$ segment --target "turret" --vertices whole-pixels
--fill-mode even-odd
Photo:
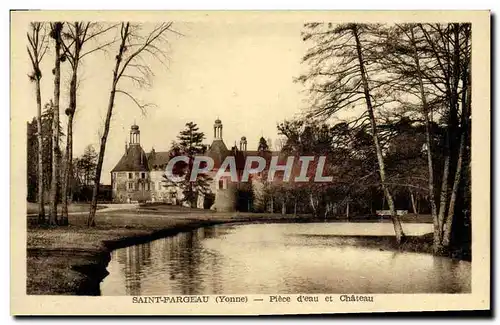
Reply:
[[[131,126],[130,135],[129,145],[140,145],[140,133],[139,126],[135,124]]]
[[[215,121],[214,126],[214,140],[222,140],[222,123],[220,119],[218,117]]]
[[[245,152],[246,152],[247,148],[247,140],[245,136],[242,136],[240,142],[240,151]]]

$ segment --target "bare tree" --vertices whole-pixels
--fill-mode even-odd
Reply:
[[[38,157],[37,161],[38,171],[37,175],[38,185],[38,202],[39,206],[38,223],[45,223],[44,191],[43,186],[43,146],[42,123],[42,110],[41,89],[40,85],[42,76],[40,64],[48,48],[48,44],[46,27],[43,23],[37,22],[30,23],[30,30],[27,34],[28,42],[27,51],[29,55],[33,70],[29,76],[31,81],[35,82],[35,90],[37,106],[37,127]]]
[[[462,170],[468,134],[470,110],[470,24],[402,24],[388,29],[385,55],[381,57],[385,70],[392,75],[394,82],[391,86],[394,95],[401,98],[405,97],[409,99],[399,101],[406,107],[415,107],[413,112],[421,115],[425,126],[428,175],[428,195],[434,227],[433,251],[438,254],[449,252],[451,230],[459,184],[462,178]],[[442,156],[442,166],[441,179],[434,177],[440,165],[436,163],[435,136],[432,126],[433,122],[433,115],[438,115],[444,134],[443,148],[438,148],[439,155]],[[420,106],[411,103],[420,101]],[[454,178],[449,176],[455,171]]]
[[[471,29],[470,24],[465,24],[461,26],[455,23],[455,51],[459,47],[459,52],[463,50],[464,56],[460,66],[455,68],[460,70],[461,78],[461,111],[460,142],[458,152],[456,155],[456,166],[455,173],[451,190],[449,205],[446,219],[443,223],[443,233],[442,244],[445,250],[449,250],[453,220],[455,216],[455,208],[458,192],[458,188],[463,176],[463,167],[465,159],[465,153],[469,135],[469,123],[471,111],[471,94],[472,90],[471,83],[471,63],[469,43],[470,39],[470,33]],[[461,28],[463,32],[463,40],[461,43],[457,34]]]
[[[134,25],[129,22],[122,22],[119,28],[119,46],[115,60],[115,64],[103,134],[101,135],[100,147],[95,176],[91,207],[87,222],[88,226],[95,227],[95,218],[100,180],[106,147],[106,143],[110,128],[110,126],[116,94],[120,94],[124,95],[133,101],[137,107],[143,111],[152,104],[143,103],[135,98],[131,93],[124,88],[118,86],[125,86],[122,80],[127,79],[137,86],[142,87],[147,87],[151,85],[151,78],[154,74],[148,63],[148,60],[154,60],[164,63],[166,59],[165,49],[161,45],[166,43],[166,34],[171,30],[172,22],[158,24],[149,32],[145,32],[142,25]]]
[[[378,25],[350,24],[342,24],[338,25],[319,23],[309,23],[305,25],[304,40],[311,40],[315,42],[302,60],[312,65],[309,73],[300,77],[299,80],[308,84],[314,100],[311,109],[310,117],[329,117],[341,111],[350,109],[361,104],[365,109],[358,121],[368,122],[371,132],[372,141],[376,152],[381,187],[388,204],[393,224],[397,242],[401,243],[405,236],[398,216],[395,209],[394,200],[386,180],[387,178],[382,145],[380,139],[375,110],[387,104],[386,95],[381,91],[386,83],[375,78],[382,67],[377,63],[378,55],[376,51],[377,43],[376,33],[378,29]]]
[[[73,151],[73,122],[77,106],[77,96],[78,72],[81,60],[86,56],[99,50],[102,50],[113,43],[115,39],[99,42],[95,42],[95,46],[89,49],[84,49],[84,45],[104,34],[116,25],[105,27],[98,23],[86,22],[74,22],[72,23],[66,23],[66,30],[62,32],[63,39],[62,46],[64,50],[64,55],[71,67],[71,79],[69,87],[69,107],[64,111],[68,118],[67,129],[67,136],[65,158],[65,163],[63,172],[62,191],[62,215],[59,223],[62,225],[68,225],[68,203],[70,175],[72,175]]]
[[[55,40],[55,65],[53,70],[54,78],[54,89],[53,112],[54,114],[52,130],[53,144],[52,169],[52,173],[50,194],[49,217],[49,225],[55,225],[58,221],[57,215],[58,195],[58,186],[60,167],[60,160],[61,154],[59,144],[60,146],[59,133],[59,108],[60,92],[61,58],[62,36],[63,22],[50,23],[50,29],[51,27],[50,36]]]

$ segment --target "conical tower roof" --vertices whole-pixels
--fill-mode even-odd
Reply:
[[[130,145],[127,151],[122,157],[118,163],[113,169],[112,172],[129,171],[133,172],[138,171],[148,171],[148,164],[147,157],[145,153],[140,145]]]

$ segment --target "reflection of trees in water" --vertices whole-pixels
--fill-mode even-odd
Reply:
[[[220,231],[215,227],[210,227],[206,228],[201,228],[192,232],[182,233],[172,238],[164,238],[164,244],[165,250],[163,255],[167,258],[164,262],[168,264],[168,270],[171,281],[175,281],[175,287],[179,294],[189,295],[196,294],[221,292],[222,287],[221,270],[221,257],[217,252],[204,248],[202,242],[204,240],[217,237]]]
[[[200,266],[201,262],[200,253],[200,237],[203,234],[199,231],[195,232],[190,232],[182,234],[182,240],[179,242],[178,249],[179,258],[175,260],[172,269],[181,275],[177,280],[180,287],[181,294],[185,295],[196,294],[200,292],[202,281],[200,274]]]
[[[141,286],[142,281],[155,281],[154,286],[166,290],[161,294],[178,294],[189,295],[207,293],[211,294],[223,293],[223,259],[218,251],[203,246],[202,240],[213,240],[218,241],[218,237],[224,236],[229,230],[222,227],[209,227],[199,229],[191,232],[181,233],[175,236],[164,238],[148,243],[117,250],[115,257],[123,270],[127,295],[147,295],[149,292],[142,292],[144,285]]]
[[[141,280],[144,267],[151,264],[151,254],[150,243],[146,243],[146,244],[131,246],[116,251],[118,263],[123,266],[123,269],[125,277],[126,294],[131,295],[141,295]]]
[[[217,251],[206,249],[204,249],[203,255],[205,258],[205,267],[206,269],[205,274],[206,286],[206,294],[219,294],[226,293],[223,290],[223,285],[224,275],[222,271],[223,267],[223,259],[221,255]]]
[[[447,258],[437,257],[433,257],[433,264],[435,277],[434,286],[437,292],[448,293],[463,293],[470,292],[470,268],[468,268],[460,261]]]

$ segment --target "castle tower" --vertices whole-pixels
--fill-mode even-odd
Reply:
[[[222,140],[222,123],[220,119],[218,117],[215,121],[214,126],[214,140]]]
[[[131,126],[130,135],[129,145],[140,145],[140,133],[139,126],[134,123],[135,124]]]
[[[139,126],[134,123],[130,128],[128,144],[125,145],[125,152],[114,168],[111,170],[113,201],[118,202],[145,202],[151,199],[150,186],[149,167],[147,157],[140,144],[140,135]]]

